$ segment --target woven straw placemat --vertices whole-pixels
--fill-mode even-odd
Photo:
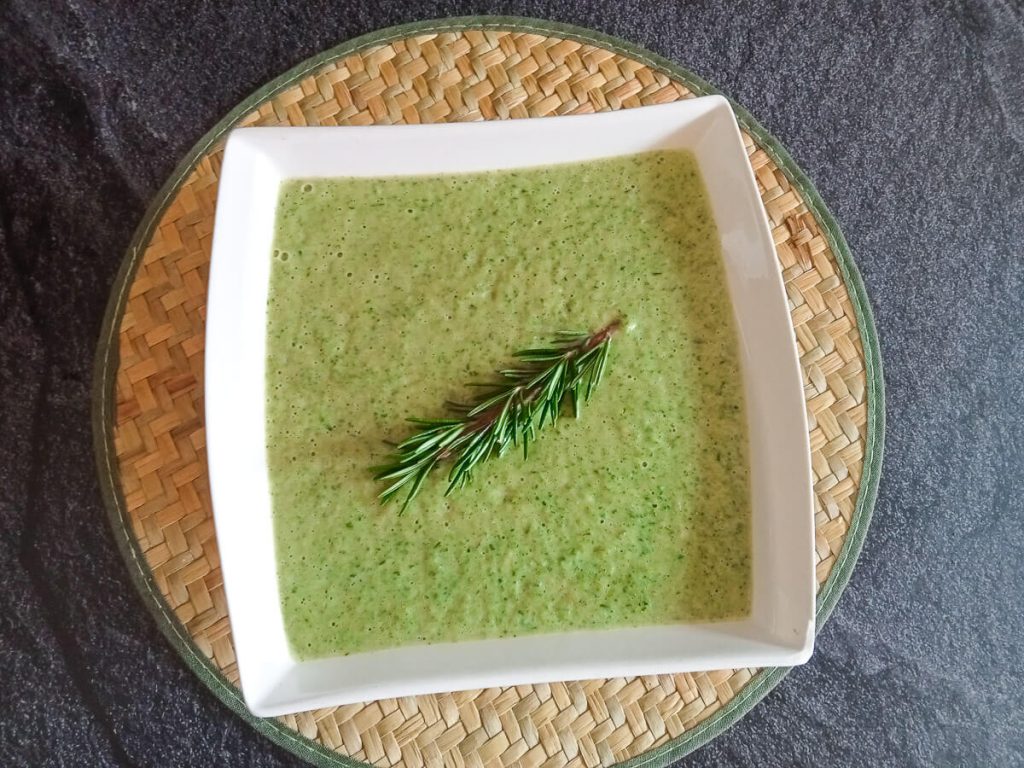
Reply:
[[[241,702],[210,504],[203,429],[203,363],[205,298],[218,179],[225,131],[240,125],[324,125],[479,120],[580,113],[657,104],[715,91],[690,73],[639,49],[589,31],[522,19],[476,18],[398,27],[350,42],[304,63],[250,97],[201,140],[161,191],[136,234],[114,288],[97,359],[96,433],[98,462],[114,529],[133,577],[165,634],[198,675],[234,710],[267,736],[318,765],[365,761],[380,766],[593,766],[623,762],[664,765],[729,727],[781,679],[787,670],[730,669],[712,672],[522,686],[385,700],[314,711],[272,720],[254,719]],[[883,427],[880,361],[869,306],[841,234],[813,188],[781,147],[738,105],[747,150],[773,229],[803,367],[814,475],[819,627],[845,586],[868,525],[878,477]]]

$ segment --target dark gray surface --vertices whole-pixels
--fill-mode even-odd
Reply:
[[[744,104],[790,149],[839,219],[872,296],[889,387],[887,453],[875,518],[859,565],[809,664],[795,671],[738,725],[682,762],[688,766],[1023,765],[1024,590],[1022,481],[1024,477],[1024,27],[1021,6],[1002,3],[658,3],[614,2],[426,3],[314,2],[283,9],[272,3],[94,4],[11,0],[0,4],[0,567],[0,765],[295,765],[298,761],[235,718],[191,675],[162,638],[127,577],[103,513],[90,445],[91,364],[104,306],[122,254],[151,196],[198,137],[247,94],[297,62],[344,39],[397,22],[468,13],[516,13],[578,24],[631,40],[693,69]]]

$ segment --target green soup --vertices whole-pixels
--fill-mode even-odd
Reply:
[[[295,655],[310,658],[414,644],[574,630],[717,620],[747,615],[751,602],[750,511],[746,430],[737,345],[716,230],[697,165],[690,153],[664,151],[578,164],[464,175],[288,181],[280,191],[268,308],[267,439],[280,589],[287,633]],[[445,498],[445,473],[435,473],[405,513],[379,503],[370,467],[384,462],[391,442],[410,435],[405,418],[442,416],[444,401],[469,397],[464,386],[507,362],[511,351],[546,341],[557,330],[597,329],[619,314],[629,325],[615,337],[605,378],[578,420],[566,416],[540,434],[527,460],[514,452],[479,467],[470,486]]]

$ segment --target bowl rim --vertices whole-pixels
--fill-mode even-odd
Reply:
[[[799,360],[770,229],[732,109],[724,97],[709,96],[661,105],[578,116],[416,126],[239,128],[229,136],[222,166],[210,268],[206,337],[206,432],[211,493],[225,587],[243,693],[250,710],[265,717],[372,698],[499,685],[688,670],[803,663],[813,649],[813,529],[810,460]],[[290,656],[280,615],[265,610],[269,593],[277,596],[271,508],[265,449],[264,385],[266,300],[274,216],[281,181],[293,178],[447,173],[535,166],[683,146],[692,149],[702,170],[721,238],[723,259],[737,327],[747,404],[752,482],[754,597],[752,616],[742,621],[672,625],[669,636],[657,628],[605,630],[584,633],[579,651],[567,653],[561,640],[571,633],[418,646],[303,662]]]

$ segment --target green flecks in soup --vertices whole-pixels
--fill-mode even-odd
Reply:
[[[695,160],[689,153],[664,151],[584,163],[511,171],[429,177],[297,180],[281,186],[268,310],[267,437],[280,588],[287,633],[295,655],[310,658],[404,645],[571,630],[715,620],[746,615],[751,601],[750,508],[746,431],[736,339],[715,227]],[[527,461],[515,452],[479,467],[470,486],[444,499],[445,472],[432,476],[404,515],[379,503],[370,467],[383,461],[392,442],[408,436],[406,416],[443,416],[443,401],[467,396],[463,386],[507,362],[510,351],[547,340],[554,331],[597,328],[621,313],[629,327],[615,337],[606,377],[578,421],[568,416],[540,435]]]

